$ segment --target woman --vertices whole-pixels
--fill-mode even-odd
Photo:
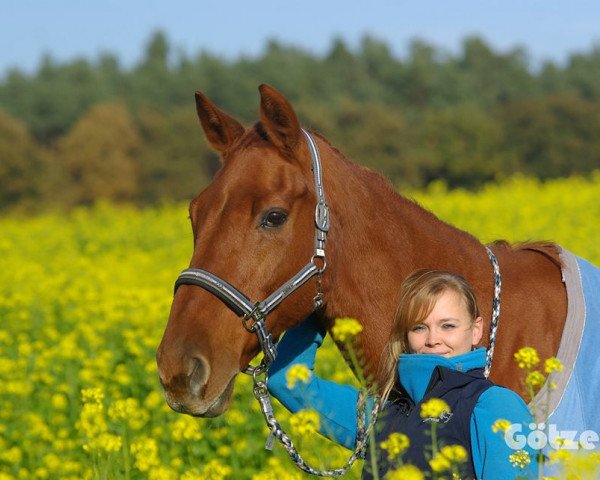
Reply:
[[[483,324],[473,292],[465,280],[457,274],[434,270],[419,270],[408,277],[402,285],[400,303],[383,363],[386,381],[381,389],[382,410],[375,426],[377,444],[387,439],[391,433],[400,432],[410,437],[410,446],[403,456],[404,463],[411,463],[426,471],[430,469],[428,461],[431,457],[430,421],[437,421],[436,432],[439,445],[462,445],[469,454],[469,460],[462,465],[466,478],[513,479],[520,471],[509,463],[509,456],[514,453],[501,434],[492,431],[492,425],[501,418],[517,424],[527,425],[533,421],[525,403],[515,392],[493,384],[483,376],[486,354],[485,348],[476,348],[482,337]],[[356,410],[357,390],[318,378],[313,374],[307,383],[288,388],[286,382],[286,370],[299,362],[313,370],[316,350],[322,343],[325,332],[312,317],[285,334],[278,346],[278,357],[269,370],[268,390],[291,412],[313,407],[321,416],[321,434],[349,448],[354,448],[357,427]],[[437,419],[420,417],[420,405],[431,398],[440,398],[449,405],[451,411]],[[379,449],[377,461],[380,477],[391,467]],[[372,478],[367,457],[363,478]],[[529,465],[532,475],[537,475],[535,456]]]

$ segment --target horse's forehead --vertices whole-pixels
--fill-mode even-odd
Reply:
[[[306,183],[301,170],[298,166],[280,156],[275,148],[256,146],[252,146],[239,151],[226,159],[222,168],[216,175],[209,187],[197,197],[196,203],[204,204],[208,202],[210,204],[219,203],[219,199],[244,198],[248,199],[275,194],[282,195],[290,194],[295,196],[305,189]]]

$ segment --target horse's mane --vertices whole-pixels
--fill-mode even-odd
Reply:
[[[523,251],[530,251],[544,255],[547,258],[560,269],[563,267],[563,263],[559,255],[559,247],[555,242],[540,240],[542,241],[528,241],[511,243],[506,240],[500,239],[502,240],[496,240],[489,245],[497,250],[514,252]]]

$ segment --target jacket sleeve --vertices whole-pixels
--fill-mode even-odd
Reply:
[[[498,419],[507,419],[514,425],[520,425],[520,431],[525,433],[525,438],[529,429],[529,424],[533,422],[533,418],[526,404],[514,391],[498,386],[494,386],[482,393],[474,409],[471,419],[471,449],[473,453],[473,461],[477,478],[488,480],[500,480],[513,479],[521,475],[528,478],[538,478],[538,469],[536,456],[537,452],[527,445],[523,445],[521,449],[528,452],[531,460],[524,471],[524,476],[519,467],[513,466],[509,460],[510,455],[514,454],[519,448],[512,449],[506,441],[502,432],[493,432],[492,427]]]
[[[352,386],[339,384],[319,378],[314,373],[314,365],[317,348],[321,346],[326,332],[312,316],[299,325],[287,331],[282,338],[277,347],[278,353],[276,359],[269,369],[268,390],[289,410],[294,413],[304,409],[314,409],[320,414],[320,433],[332,440],[350,449],[354,448],[357,430],[357,405],[358,390]],[[293,388],[288,388],[286,374],[294,364],[303,364],[309,368],[311,375],[307,383],[298,381]],[[373,404],[372,399],[368,399],[367,405],[370,410]]]

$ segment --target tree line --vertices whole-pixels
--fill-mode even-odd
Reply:
[[[115,55],[104,54],[95,59],[58,63],[46,54],[36,73],[28,75],[14,68],[0,81],[0,210],[90,204],[101,198],[147,205],[167,199],[188,199],[205,186],[219,166],[218,157],[208,149],[198,125],[193,98],[194,90],[202,90],[219,106],[249,125],[257,119],[259,83],[269,83],[284,93],[294,105],[304,126],[321,131],[352,160],[384,173],[396,186],[420,187],[441,178],[450,186],[470,188],[520,172],[543,179],[588,173],[600,167],[600,45],[592,47],[589,52],[572,54],[563,66],[549,61],[534,69],[523,47],[500,53],[479,37],[465,38],[460,52],[453,54],[422,40],[413,40],[405,56],[396,56],[385,42],[366,35],[354,50],[339,38],[333,39],[328,51],[321,56],[271,39],[259,56],[228,59],[203,51],[190,56],[173,48],[165,34],[157,31],[149,40],[139,64],[124,69]]]

